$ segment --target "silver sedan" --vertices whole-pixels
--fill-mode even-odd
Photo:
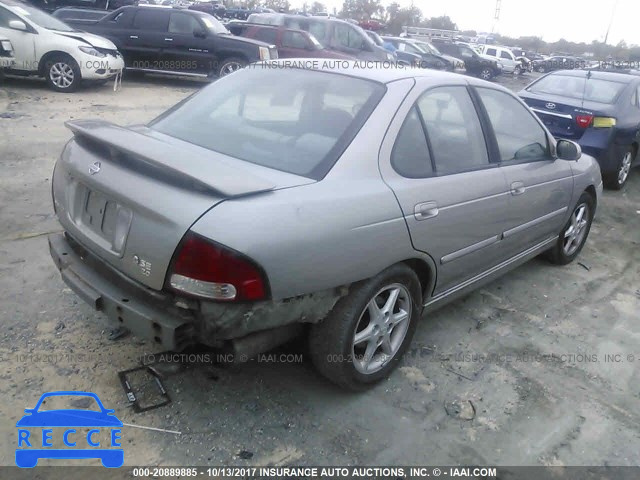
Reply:
[[[407,350],[420,317],[542,253],[557,265],[573,262],[585,243],[602,189],[599,166],[572,141],[556,141],[525,104],[504,88],[465,76],[428,70],[365,68],[356,63],[305,68],[283,61],[259,64],[225,77],[183,101],[147,125],[126,128],[101,120],[72,121],[67,124],[74,134],[56,164],[53,183],[54,208],[66,233],[49,236],[50,252],[65,282],[82,298],[115,322],[167,349],[179,350],[195,343],[230,349],[237,360],[249,358],[303,333],[308,335],[310,356],[321,373],[344,388],[361,389],[387,376]]]

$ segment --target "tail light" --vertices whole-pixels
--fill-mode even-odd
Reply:
[[[591,124],[594,119],[595,118],[591,115],[577,115],[576,118],[576,122],[580,128],[588,128]]]
[[[239,253],[189,232],[184,238],[175,253],[170,271],[169,284],[174,290],[196,296],[215,300],[230,301],[254,301],[267,299],[268,288],[266,278],[261,269],[252,261]]]

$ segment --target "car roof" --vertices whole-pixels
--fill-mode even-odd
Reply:
[[[638,74],[623,73],[621,72],[612,72],[592,70],[560,70],[549,74],[550,75],[556,75],[561,74],[565,76],[569,76],[581,78],[586,77],[590,72],[590,78],[595,79],[599,79],[613,81],[621,83],[631,83]]]
[[[433,79],[434,83],[467,84],[481,86],[490,86],[498,89],[507,90],[493,83],[460,74],[430,69],[396,66],[391,62],[378,62],[358,60],[345,60],[298,58],[289,58],[267,61],[262,63],[273,65],[279,65],[283,68],[301,68],[344,75],[387,84],[401,79],[428,78]]]

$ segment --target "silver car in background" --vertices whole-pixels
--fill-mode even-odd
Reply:
[[[178,104],[146,126],[122,127],[100,120],[71,121],[67,124],[74,134],[56,164],[53,181],[54,208],[66,233],[49,236],[50,252],[66,283],[83,299],[115,321],[164,348],[179,350],[197,342],[232,350],[243,358],[267,350],[303,332],[308,335],[310,356],[320,372],[344,388],[360,389],[387,376],[406,350],[421,316],[544,252],[556,264],[568,264],[578,255],[586,240],[602,189],[599,166],[573,142],[555,140],[521,100],[500,86],[459,75],[427,70],[349,67],[299,68],[287,59],[253,66],[221,79]]]

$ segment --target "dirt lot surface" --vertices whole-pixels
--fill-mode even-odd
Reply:
[[[51,175],[54,162],[71,135],[62,122],[72,118],[100,118],[123,124],[146,122],[202,85],[191,81],[148,77],[125,81],[117,94],[108,86],[86,88],[71,95],[50,92],[42,82],[7,79],[0,87],[0,361],[0,465],[12,465],[17,441],[16,422],[46,390],[93,390],[124,423],[175,431],[181,434],[126,427],[123,431],[126,465],[294,465],[298,464],[353,465],[449,464],[546,465],[640,465],[640,415],[640,172],[634,171],[624,192],[606,191],[588,241],[576,264],[556,268],[538,258],[458,302],[424,318],[416,333],[411,352],[391,378],[363,394],[344,394],[316,375],[299,345],[285,346],[271,356],[234,370],[215,364],[192,363],[164,365],[165,383],[173,402],[168,406],[136,415],[128,405],[116,372],[138,366],[143,356],[158,352],[151,344],[130,335],[113,340],[113,327],[65,286],[49,255],[45,233],[60,230],[51,206]],[[500,79],[516,91],[530,79]]]

